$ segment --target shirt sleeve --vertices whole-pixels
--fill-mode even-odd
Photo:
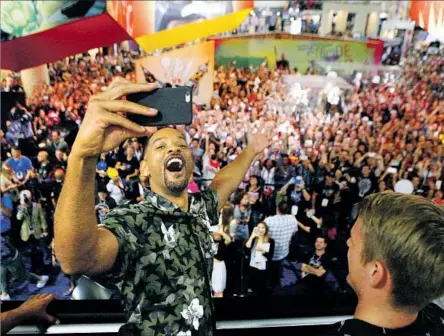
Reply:
[[[218,203],[218,198],[217,194],[214,189],[213,189],[209,187],[201,193],[201,195],[202,199],[205,204],[208,217],[211,223],[211,225],[217,225],[218,223],[219,218]]]
[[[3,204],[7,209],[12,210],[13,208],[13,203],[11,198],[7,196],[3,196],[1,200]]]
[[[135,259],[136,261],[140,250],[138,242],[139,240],[139,233],[135,225],[135,221],[131,220],[131,216],[126,213],[126,209],[118,209],[120,210],[110,212],[99,226],[107,229],[114,234],[118,242],[118,251],[115,262],[111,269],[101,275],[110,281],[117,283],[121,281],[124,275]]]
[[[32,163],[30,159],[26,157],[25,162],[26,162],[26,166],[25,169],[28,170],[32,170],[33,168],[33,167]]]

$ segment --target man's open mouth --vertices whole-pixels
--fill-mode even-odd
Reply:
[[[178,172],[182,170],[185,166],[185,162],[184,158],[180,155],[175,155],[170,157],[166,160],[165,167],[166,169],[171,172]]]

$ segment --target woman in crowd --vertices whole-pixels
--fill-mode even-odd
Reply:
[[[229,226],[231,222],[234,218],[234,211],[233,207],[228,203],[222,210],[220,217],[220,222],[216,231],[213,232],[214,239],[217,245],[217,252],[214,257],[213,269],[212,278],[212,289],[215,297],[223,297],[223,293],[226,287],[227,277],[227,270],[226,266],[225,261],[229,256],[229,252],[228,247],[231,242],[231,238],[229,234]]]
[[[274,240],[268,235],[268,227],[264,222],[260,222],[253,231],[245,246],[251,251],[250,260],[249,276],[251,284],[251,287],[253,294],[261,296],[265,295],[267,291],[269,279],[268,272],[269,274],[269,267],[267,266],[273,257],[275,244]]]
[[[233,261],[234,265],[233,267],[235,282],[235,291],[243,295],[245,294],[247,283],[246,277],[247,275],[247,267],[248,257],[245,250],[245,243],[249,236],[249,224],[251,217],[251,210],[249,198],[247,192],[241,192],[237,197],[237,204],[234,209],[234,221],[231,222],[230,227],[230,234],[233,238]]]
[[[249,180],[249,184],[247,185],[246,190],[248,196],[251,209],[251,218],[249,223],[249,227],[250,233],[252,230],[262,218],[263,214],[262,209],[262,201],[263,195],[262,182],[260,177],[256,175],[252,175]]]

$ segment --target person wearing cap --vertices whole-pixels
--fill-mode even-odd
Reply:
[[[114,200],[117,204],[118,205],[122,204],[125,200],[125,194],[126,188],[119,175],[118,169],[110,167],[107,171],[108,176],[110,180],[106,186],[106,190],[107,190],[111,198],[115,199]]]

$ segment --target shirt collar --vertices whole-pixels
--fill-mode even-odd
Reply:
[[[153,212],[160,214],[181,217],[193,217],[192,210],[187,212],[183,211],[178,205],[168,200],[162,196],[153,192],[148,189],[144,197],[144,205],[149,205],[149,206]],[[195,200],[190,194],[188,197],[188,203],[189,209],[193,208],[192,206]]]

